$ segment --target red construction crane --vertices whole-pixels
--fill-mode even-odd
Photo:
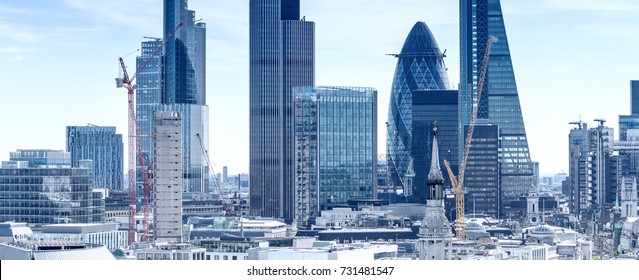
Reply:
[[[163,47],[165,44],[184,23],[181,23],[176,27],[161,41],[159,46],[149,55],[137,69],[133,76],[129,77],[127,70],[122,57],[118,58],[122,71],[122,77],[116,78],[116,84],[118,88],[123,87],[128,90],[128,169],[129,191],[129,216],[128,243],[129,245],[135,242],[135,227],[136,201],[135,184],[136,180],[135,175],[135,153],[138,152],[138,160],[142,170],[144,181],[143,185],[144,197],[144,212],[142,241],[149,241],[149,200],[151,188],[149,175],[146,166],[144,158],[141,152],[141,147],[139,139],[139,132],[136,121],[134,97],[136,86],[132,84],[137,74],[146,67],[155,56]]]

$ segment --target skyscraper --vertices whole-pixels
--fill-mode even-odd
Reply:
[[[309,87],[295,88],[295,105],[294,109],[295,123],[294,131],[295,139],[295,216],[299,226],[308,226],[324,210],[329,210],[336,206],[347,205],[349,200],[364,199],[372,199],[376,197],[375,189],[377,176],[377,91],[372,88],[348,87],[322,87]]]
[[[290,223],[294,217],[294,182],[293,87],[314,86],[314,23],[300,18],[300,0],[250,0],[250,165],[250,199],[251,213],[258,216],[284,218]]]
[[[397,186],[403,186],[404,192],[410,194],[416,188],[411,186],[413,175],[425,178],[428,168],[416,170],[414,164],[417,156],[423,157],[426,161],[425,166],[428,167],[428,156],[424,155],[417,155],[413,149],[415,136],[413,109],[414,95],[421,95],[416,100],[424,105],[431,104],[431,101],[443,102],[445,93],[439,93],[441,98],[430,97],[438,93],[428,91],[435,90],[449,90],[449,82],[442,54],[433,35],[427,25],[423,22],[417,22],[410,31],[400,53],[396,55],[398,59],[393,81],[388,115],[387,132],[387,162],[390,175],[390,184]],[[420,129],[427,129],[421,134],[429,135],[431,128],[429,124],[433,121],[423,120],[428,125]],[[430,137],[419,138],[429,143]],[[442,116],[432,116],[438,119]],[[455,158],[452,164],[457,164]],[[450,101],[445,105],[452,105]],[[427,154],[429,149],[425,148]]]
[[[182,231],[182,163],[182,121],[179,112],[163,111],[156,111],[154,114],[154,146],[153,182],[154,190],[153,194],[154,216],[154,239],[158,241],[170,241],[177,242],[181,241]]]
[[[639,115],[639,80],[632,80],[631,82],[630,80],[631,86],[631,114],[635,115]]]
[[[79,167],[80,160],[89,159],[93,161],[93,182],[95,187],[106,188],[116,190],[123,190],[123,142],[121,134],[116,134],[116,127],[92,126],[66,126],[66,142],[67,150],[71,155],[71,163],[73,167]]]
[[[206,61],[206,24],[195,19],[195,12],[187,9],[187,0],[164,0],[164,34],[165,38],[178,24],[183,23],[182,27],[167,41],[162,55],[156,55],[137,77],[136,111],[141,145],[142,154],[148,167],[153,163],[152,149],[153,129],[153,112],[158,111],[168,111],[179,112],[182,118],[183,156],[183,187],[185,192],[209,192],[209,170],[197,134],[200,137],[207,151],[209,146],[208,119],[208,107],[206,103],[206,85],[205,81]],[[142,54],[137,59],[138,67],[158,47],[161,42],[160,38],[142,42]],[[141,182],[142,178],[138,167],[137,181]]]
[[[490,36],[495,37],[499,40],[493,44],[488,61],[486,78],[478,110],[478,119],[487,119],[493,124],[499,126],[500,148],[500,171],[502,207],[507,210],[511,201],[517,200],[520,196],[528,193],[533,184],[533,173],[527,139],[518,94],[503,16],[499,0],[460,0],[460,92],[459,131],[469,124],[473,105],[478,90],[479,74],[484,62],[483,58],[487,49],[487,43]],[[462,152],[465,135],[460,138],[460,154]]]
[[[479,120],[476,124],[474,129],[465,172],[464,189],[466,193],[465,200],[466,209],[475,213],[481,213],[489,215],[496,218],[500,216],[499,164],[498,160],[499,142],[499,131],[497,126],[489,124],[486,120]],[[465,126],[465,133],[466,135],[469,126]]]

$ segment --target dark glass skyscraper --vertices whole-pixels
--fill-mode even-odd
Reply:
[[[631,83],[631,114],[635,115],[639,115],[639,80],[632,80]]]
[[[496,218],[500,216],[499,163],[498,159],[499,143],[499,131],[497,126],[489,124],[484,120],[479,120],[476,124],[473,132],[473,136],[467,162],[465,173],[464,188],[467,194],[465,196],[465,208],[470,212],[486,214]],[[469,126],[465,126],[465,136]]]
[[[123,142],[121,134],[116,134],[116,127],[86,126],[68,126],[66,129],[66,140],[67,150],[71,155],[71,161],[72,167],[79,167],[81,160],[89,159],[93,161],[93,183],[95,187],[117,190],[122,190],[123,182]]]
[[[295,88],[295,105],[294,109],[295,119],[295,217],[300,226],[306,226],[320,215],[320,211],[347,204],[349,200],[375,198],[375,192],[377,165],[377,91],[372,88],[348,87],[311,87]]]
[[[209,169],[197,135],[201,137],[206,150],[209,150],[208,115],[208,107],[206,103],[205,69],[206,65],[206,24],[195,19],[195,12],[187,9],[187,0],[164,0],[164,36],[168,35],[178,24],[183,23],[182,27],[166,42],[163,53],[157,54],[145,68],[137,75],[136,112],[142,152],[148,167],[152,164],[153,116],[154,111],[172,111],[181,113],[183,123],[182,127],[183,147],[183,187],[185,192],[209,192]],[[160,45],[160,38],[142,42],[141,55],[137,59],[138,67]],[[139,166],[137,180],[140,185],[142,179]]]
[[[425,179],[429,168],[416,170],[414,164],[417,156],[426,160],[425,167],[429,166],[428,148],[424,146],[423,155],[416,155],[413,149],[415,138],[414,132],[413,95],[425,95],[415,100],[425,105],[432,101],[442,99],[429,96],[431,90],[449,90],[449,82],[442,54],[432,33],[424,22],[417,22],[411,30],[400,52],[397,56],[398,60],[394,76],[389,107],[387,129],[387,162],[390,175],[390,183],[396,186],[403,186],[406,195],[411,196],[414,188],[412,182],[413,175],[422,174]],[[423,131],[420,137],[428,136],[431,131],[428,120],[423,119],[429,131]],[[430,142],[430,137],[427,137],[418,141]],[[420,199],[424,202],[425,196]],[[431,117],[439,119],[436,115]],[[441,154],[448,156],[447,152]],[[447,101],[447,105],[453,105]]]
[[[522,195],[527,194],[533,184],[533,174],[528,145],[517,89],[500,2],[499,0],[460,0],[460,101],[460,124],[459,131],[469,124],[474,100],[477,94],[480,71],[482,66],[488,40],[491,35],[499,40],[493,44],[490,54],[487,69],[487,74],[478,111],[478,119],[487,119],[493,124],[499,126],[500,148],[500,174],[502,198],[502,206],[507,208],[512,200],[516,200]],[[462,152],[465,135],[460,140],[460,154]]]
[[[258,216],[284,218],[290,223],[294,217],[294,182],[293,87],[314,86],[314,23],[300,19],[299,0],[250,0],[250,7],[250,190],[250,199],[251,213]]]

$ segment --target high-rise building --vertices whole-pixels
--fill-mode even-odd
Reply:
[[[66,126],[66,142],[67,150],[71,155],[71,163],[73,167],[78,167],[81,160],[88,159],[92,160],[94,169],[93,176],[93,183],[95,187],[117,190],[123,190],[123,140],[121,134],[116,134],[116,128],[105,126]]]
[[[486,214],[496,218],[500,216],[501,207],[499,184],[499,164],[498,160],[499,142],[499,131],[498,127],[487,122],[487,120],[478,120],[473,131],[473,136],[465,170],[464,189],[466,192],[465,199],[466,211],[469,212]],[[467,125],[465,131],[469,130]]]
[[[154,140],[153,153],[154,157],[153,162],[153,183],[154,189],[153,193],[154,237],[155,241],[168,241],[177,242],[181,241],[182,231],[182,159],[182,121],[180,113],[168,111],[156,111],[154,114]]]
[[[324,210],[329,210],[336,206],[346,205],[349,200],[376,198],[377,160],[377,91],[372,88],[350,87],[334,87],[322,86],[295,88],[294,124],[295,146],[295,221],[302,226],[307,226]]]
[[[423,22],[417,22],[412,28],[405,41],[400,53],[396,55],[398,59],[393,81],[389,106],[387,129],[387,161],[390,177],[390,185],[403,187],[405,195],[412,196],[415,189],[420,187],[414,187],[413,178],[426,178],[429,162],[429,148],[425,148],[425,153],[419,154],[413,149],[415,141],[424,140],[420,145],[425,144],[430,146],[430,137],[418,138],[414,134],[416,130],[414,125],[413,106],[414,99],[423,108],[430,106],[435,108],[437,102],[446,107],[455,105],[447,97],[450,93],[428,91],[448,90],[450,86],[442,54],[434,37],[427,25]],[[449,121],[456,121],[457,118],[451,119],[445,108],[437,113],[421,119],[423,127],[417,127],[422,130],[421,134],[430,135],[432,121],[437,119],[442,122],[443,127],[447,127]],[[415,160],[425,161],[426,168],[415,169]],[[457,165],[456,151],[451,155],[451,164]],[[421,192],[419,200],[424,203],[424,196]],[[448,142],[443,148],[449,149]],[[456,142],[453,148],[457,149]],[[447,159],[448,153],[444,154]]]
[[[570,213],[578,217],[582,216],[584,211],[590,208],[591,202],[591,189],[589,188],[592,180],[588,165],[589,150],[588,139],[588,129],[587,124],[580,122],[577,127],[572,129],[569,134],[569,177],[567,180],[570,186],[569,207]]]
[[[25,168],[0,168],[0,222],[12,221],[29,223],[36,227],[46,224],[67,223],[81,223],[104,222],[104,199],[99,192],[93,192],[93,174],[90,160],[80,161],[79,167],[73,169],[68,165],[53,165],[33,166]]]
[[[523,120],[503,16],[499,0],[460,0],[460,97],[459,104],[460,132],[470,122],[473,104],[477,94],[480,72],[484,62],[483,58],[487,50],[487,43],[490,36],[495,37],[499,40],[493,44],[488,61],[486,79],[482,90],[482,94],[478,109],[478,119],[487,119],[493,124],[498,126],[500,139],[500,182],[504,205],[504,209],[508,209],[510,202],[518,200],[520,196],[528,194],[533,185],[533,173],[525,128]],[[460,151],[462,151],[465,135],[460,140]]]
[[[630,81],[631,85],[631,114],[634,115],[639,115],[639,80],[632,80]]]
[[[294,217],[294,177],[293,94],[293,87],[314,86],[314,23],[300,17],[300,0],[251,0],[249,5],[250,13],[250,122],[250,161],[249,165],[251,214],[256,216],[283,218],[290,223]]]
[[[205,81],[206,61],[206,24],[195,19],[195,12],[187,9],[187,0],[164,0],[164,34],[165,38],[178,24],[183,23],[182,27],[166,42],[163,53],[156,55],[144,69],[137,76],[136,110],[142,155],[147,166],[151,166],[153,162],[152,148],[153,142],[153,112],[158,111],[168,111],[179,112],[182,118],[183,156],[183,187],[185,192],[198,192],[207,193],[209,189],[209,171],[204,152],[200,144],[200,138],[208,152],[209,147],[208,110],[206,103],[206,85]],[[137,59],[138,68],[154,51],[161,43],[160,38],[142,42],[141,54]],[[138,166],[137,176],[138,186],[142,181],[140,166]]]
[[[413,172],[414,176],[411,183],[412,187],[411,194],[406,200],[421,203],[426,203],[426,189],[422,187],[427,184],[428,171],[430,168],[432,153],[432,142],[431,133],[436,126],[439,151],[438,152],[441,158],[447,160],[452,169],[456,174],[458,167],[458,151],[457,147],[458,143],[458,90],[414,90],[412,96],[412,144],[410,148],[412,159]]]
[[[621,216],[625,218],[637,217],[637,208],[638,204],[637,191],[637,177],[628,177],[624,176],[621,180],[620,189],[621,211],[622,215]]]

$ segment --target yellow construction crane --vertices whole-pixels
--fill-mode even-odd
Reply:
[[[488,40],[479,79],[477,94],[473,108],[468,130],[465,141],[463,157],[460,163],[459,174],[457,178],[454,175],[449,164],[446,160],[443,161],[449,175],[455,193],[456,207],[456,236],[458,240],[465,240],[465,221],[464,214],[465,210],[463,186],[464,176],[470,150],[472,137],[474,132],[474,128],[478,113],[479,104],[484,86],[490,52],[493,43],[497,41],[497,38],[490,36]]]

